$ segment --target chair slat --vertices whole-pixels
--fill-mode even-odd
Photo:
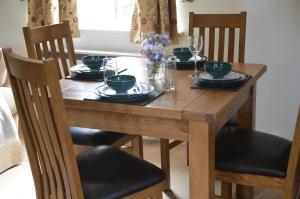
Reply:
[[[229,34],[228,49],[228,62],[233,62],[234,60],[234,50],[235,34],[235,29],[233,28],[229,28]]]
[[[50,42],[51,54],[55,61],[57,68],[58,71],[60,71],[59,62],[58,59],[59,61],[57,50],[55,43],[55,40],[51,40]],[[62,76],[61,72],[59,72],[59,77],[62,78]]]
[[[43,50],[43,52],[44,56],[42,56],[46,59],[50,57],[49,54],[48,46],[47,42],[42,42]]]
[[[219,28],[219,45],[218,49],[219,47],[218,52],[218,61],[223,61],[224,59],[224,47],[225,43],[224,45],[225,39],[225,28]]]
[[[34,45],[35,47],[36,52],[36,58],[40,60],[44,59],[43,58],[42,51],[40,43]],[[35,58],[35,57],[31,57],[31,58]]]
[[[205,43],[206,43],[205,40],[205,28],[201,27],[199,28],[200,38],[202,35],[203,42],[203,46],[200,52],[200,55],[204,55]]]
[[[57,158],[59,168],[60,176],[57,176],[60,180],[59,184],[57,189],[57,193],[59,197],[63,198],[62,194],[66,191],[64,190],[69,190],[69,186],[68,179],[62,153],[61,147],[59,143],[59,136],[56,134],[55,125],[53,122],[55,120],[51,117],[52,115],[51,111],[50,113],[51,107],[48,94],[48,89],[44,87],[45,88],[40,88],[41,96],[41,106],[43,107],[44,113],[45,121],[47,125],[48,131],[50,135],[52,140],[55,153],[55,154]]]
[[[210,28],[209,31],[209,51],[208,60],[214,60],[215,43],[215,28]]]
[[[63,70],[65,76],[69,75],[69,71],[68,66],[66,59],[64,48],[63,40],[60,38],[58,39],[57,39],[59,50],[60,59],[62,64]]]
[[[244,63],[245,51],[245,47],[246,31],[246,23],[242,23],[241,25],[239,38],[239,57],[238,61],[241,63]],[[241,15],[243,21],[246,21],[246,13],[244,12],[242,12]]]
[[[21,82],[21,84],[26,104],[24,104],[24,106],[27,110],[30,116],[26,119],[28,119],[32,126],[32,135],[35,139],[36,143],[35,142],[36,148],[40,149],[39,150],[38,157],[42,172],[41,173],[41,174],[43,178],[43,184],[44,198],[50,198],[51,192],[55,186],[53,186],[53,174],[50,167],[49,162],[48,156],[47,156],[45,147],[42,140],[41,135],[38,124],[39,124],[37,119],[36,116],[32,100],[31,101],[30,90],[27,85],[23,82]]]
[[[194,14],[195,13],[191,12],[189,14],[189,24],[194,24]],[[191,36],[193,35],[194,29],[195,26],[189,26],[189,31],[188,35]]]
[[[40,164],[38,160],[34,155],[35,153],[37,157],[41,157],[40,153],[41,155],[40,149],[37,143],[36,137],[33,133],[33,128],[30,121],[28,120],[25,121],[21,119],[24,118],[29,118],[29,115],[24,98],[21,98],[19,102],[20,103],[16,103],[18,110],[25,109],[21,112],[18,112],[20,118],[20,123],[22,127],[22,132],[23,136],[26,146],[27,153],[32,171],[33,174],[35,187],[37,195],[37,199],[43,199],[44,197],[44,192],[48,193],[48,191],[43,189],[44,182],[45,180],[45,176],[42,176],[40,172],[37,172],[41,169],[40,168],[44,169],[44,164]],[[21,80],[16,79],[15,77],[11,76],[10,80],[12,86],[19,92],[16,92],[13,88],[14,96],[15,96],[20,93],[21,96],[25,96],[21,84]],[[22,114],[24,113],[25,115]]]
[[[36,102],[35,105],[39,120],[38,119],[40,126],[41,130],[43,139],[46,146],[47,151],[49,155],[49,159],[55,176],[55,182],[56,186],[53,195],[56,195],[60,189],[60,193],[63,186],[60,172],[59,167],[58,157],[56,151],[60,148],[55,148],[60,146],[54,144],[57,143],[56,138],[56,134],[54,137],[53,134],[55,131],[53,127],[51,127],[51,122],[49,122],[54,120],[46,120],[51,118],[47,117],[46,119],[46,115],[50,113],[45,113],[47,109],[45,109],[42,105],[41,98],[45,99],[46,98],[42,95],[48,95],[48,94],[41,91],[44,89],[34,86],[33,93],[34,101]]]

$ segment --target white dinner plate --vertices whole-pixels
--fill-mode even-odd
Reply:
[[[222,82],[231,81],[235,81],[246,77],[246,75],[244,74],[233,71],[229,72],[228,74],[221,78],[213,78],[213,76],[206,72],[201,73],[194,77],[194,79],[198,80],[209,81],[215,81],[213,82],[220,81],[224,81]]]
[[[152,85],[144,83],[141,83],[134,86],[125,93],[119,93],[117,92],[107,85],[104,86],[99,88],[97,91],[100,95],[104,96],[117,98],[118,97],[123,98],[136,96],[147,95],[153,91],[154,91],[154,87]]]

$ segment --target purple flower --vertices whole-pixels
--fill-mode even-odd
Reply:
[[[165,47],[171,43],[170,39],[168,35],[161,35],[157,34],[155,35],[150,37],[141,42],[141,46],[140,53],[144,56],[145,56],[149,59],[153,59],[157,60],[157,58],[161,59],[163,57],[163,53],[164,47]]]

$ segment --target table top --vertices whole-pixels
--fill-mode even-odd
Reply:
[[[209,122],[219,119],[224,111],[235,106],[235,104],[247,97],[247,92],[256,82],[266,70],[266,66],[262,64],[242,64],[238,63],[232,65],[234,69],[251,75],[252,77],[248,82],[239,89],[235,91],[205,89],[192,89],[189,87],[193,84],[193,80],[188,76],[194,71],[190,70],[178,70],[177,73],[176,92],[167,92],[161,96],[145,106],[112,103],[99,101],[92,101],[84,100],[84,98],[93,93],[95,89],[103,84],[103,82],[98,82],[78,81],[66,79],[60,80],[63,93],[64,101],[66,108],[71,108],[87,110],[94,110],[105,111],[146,116],[159,117],[183,120],[197,120]],[[136,76],[136,78],[142,82],[147,82],[145,67],[145,59],[129,57],[119,57],[117,63],[128,68],[123,74],[131,74]],[[149,81],[158,89],[162,89],[160,81]]]

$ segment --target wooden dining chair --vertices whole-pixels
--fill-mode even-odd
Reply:
[[[246,12],[242,12],[239,14],[194,14],[193,12],[189,12],[189,36],[197,34],[203,37],[203,49],[201,50],[200,55],[205,55],[208,59],[208,61],[220,61],[235,62],[244,63],[245,49],[246,25]],[[170,143],[168,139],[161,139],[161,158],[162,168],[166,171],[169,184],[170,186],[170,156],[169,151],[173,148],[182,143],[182,141],[175,140]],[[236,120],[234,116],[226,125],[229,126],[236,126]],[[187,165],[188,163],[188,154],[187,156]],[[187,148],[187,155],[188,153],[188,146]]]
[[[242,12],[239,14],[195,14],[191,11],[189,14],[189,36],[197,33],[203,37],[203,41],[204,45],[199,55],[205,55],[209,61],[220,61],[235,62],[244,63],[245,49],[246,27],[246,20],[247,12]]]
[[[58,68],[60,79],[70,75],[70,67],[77,64],[70,27],[69,21],[65,19],[62,23],[32,28],[28,27],[24,27],[23,30],[28,56],[34,59],[44,60],[48,58],[53,58]],[[96,129],[84,128],[73,126],[70,128],[76,153],[76,155],[93,147],[105,144],[112,145],[116,147],[121,147],[130,141],[132,141],[132,152],[142,158],[143,157],[142,142],[142,137],[140,136],[127,135],[122,133],[114,132],[109,132]]]
[[[66,116],[55,59],[48,59],[43,61],[25,58],[19,56],[11,53],[11,49],[4,49],[5,59],[19,116],[30,165],[36,190],[36,195],[37,199],[100,199],[117,199],[121,198],[128,199],[140,199],[145,198],[162,199],[162,190],[165,183],[165,175],[163,171],[150,163],[138,158],[119,149],[108,145],[96,147],[80,154],[75,158],[69,127]]]
[[[255,187],[262,187],[274,189],[278,189],[283,191],[283,199],[298,199],[300,195],[296,196],[298,190],[299,192],[300,168],[299,162],[300,148],[300,109],[299,107],[297,120],[294,135],[292,142],[283,138],[262,132],[241,129],[234,127],[223,128],[217,135],[216,140],[216,179],[225,182]]]

